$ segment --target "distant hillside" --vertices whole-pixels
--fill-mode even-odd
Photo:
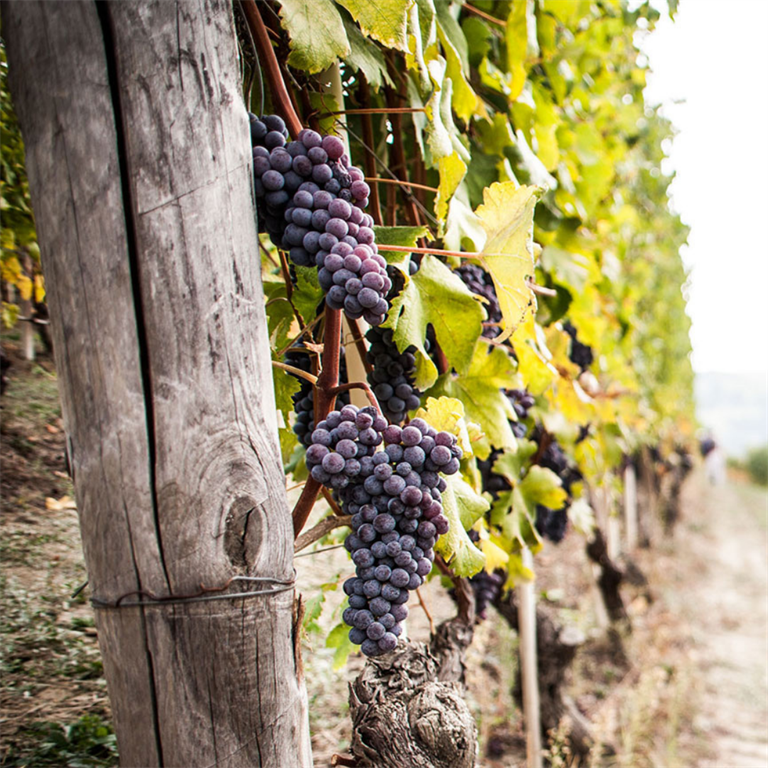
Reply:
[[[742,456],[750,448],[768,443],[768,379],[764,373],[732,373],[708,372],[696,374],[695,387],[698,417],[702,424],[713,432],[714,437],[729,455]]]

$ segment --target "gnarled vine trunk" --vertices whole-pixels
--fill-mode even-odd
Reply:
[[[236,45],[230,3],[204,0],[148,2],[12,2],[3,4],[2,30],[7,46],[11,87],[26,142],[27,165],[48,292],[65,425],[91,590],[97,600],[96,620],[122,763],[126,766],[311,766],[299,665],[294,652],[292,530],[280,460],[254,212],[248,120],[239,92]],[[202,601],[189,596],[229,585],[204,597],[271,590],[266,594]],[[178,602],[151,601],[150,597],[178,596]],[[265,578],[263,582],[231,581],[233,577]]]

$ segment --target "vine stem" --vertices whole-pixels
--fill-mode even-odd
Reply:
[[[386,108],[357,108],[321,113],[319,117],[326,117],[349,114],[356,115],[372,115],[379,114],[383,115],[394,114],[403,114],[422,113],[426,112],[426,108],[396,107]]]
[[[529,289],[534,293],[541,295],[552,297],[557,297],[557,292],[553,289],[542,286],[529,280],[526,280],[526,284]]]
[[[467,3],[463,4],[464,9],[490,22],[497,24],[502,27],[506,27],[507,23],[505,20],[499,19]]]
[[[336,395],[336,394],[353,389],[362,389],[365,393],[371,405],[375,407],[382,417],[383,413],[377,399],[370,386],[365,382],[351,382],[346,384],[340,385],[334,388],[332,394]]]
[[[294,108],[283,79],[277,59],[264,22],[257,7],[256,0],[242,0],[242,6],[247,23],[253,37],[264,72],[270,87],[276,111],[283,117],[292,136],[297,137],[302,128],[301,122]]]
[[[485,254],[477,252],[461,252],[441,249],[390,245],[377,243],[378,249],[384,251],[417,253],[419,254],[445,256],[450,257],[456,257],[464,259],[472,259],[481,260]]]
[[[349,515],[337,515],[335,514],[325,518],[296,538],[294,552],[297,553],[339,527],[350,526],[352,517]]]
[[[433,187],[408,181],[403,181],[399,179],[390,179],[378,177],[365,177],[365,181],[370,182],[392,184],[437,193],[438,189]]]
[[[287,371],[297,377],[307,380],[315,386],[319,378],[296,367],[273,359],[272,363],[273,367],[280,368]]]
[[[322,357],[322,369],[315,385],[316,402],[315,413],[315,424],[326,418],[335,402],[339,379],[339,367],[341,336],[341,310],[325,309],[324,345]],[[306,523],[322,485],[310,476],[293,510],[294,535],[298,536]]]

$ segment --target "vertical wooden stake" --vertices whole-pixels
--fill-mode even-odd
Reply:
[[[595,612],[595,620],[597,627],[602,631],[606,631],[610,624],[610,621],[603,597],[598,585],[598,581],[601,575],[601,570],[599,565],[595,563],[590,564],[592,577],[591,582],[591,588]]]
[[[22,355],[25,360],[30,361],[35,360],[34,325],[31,320],[25,320],[21,322],[21,335]],[[31,299],[22,299],[19,304],[21,316],[29,318],[32,314],[33,309]]]
[[[536,618],[535,581],[522,583],[518,588],[519,604],[520,647],[523,696],[523,706],[526,730],[527,754],[526,768],[542,768],[540,712],[536,639]],[[533,556],[528,548],[524,548],[522,553],[523,567],[533,569]]]
[[[638,544],[638,518],[637,495],[637,486],[635,469],[633,465],[629,464],[624,471],[624,508],[626,535],[626,541],[627,551],[630,553],[636,549]]]

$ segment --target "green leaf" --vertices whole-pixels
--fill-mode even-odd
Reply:
[[[558,475],[551,470],[537,465],[532,465],[519,486],[520,491],[526,501],[530,505],[540,504],[550,509],[559,509],[563,507],[567,499],[567,494]]]
[[[435,200],[435,215],[439,222],[444,223],[447,216],[449,203],[453,195],[466,174],[467,167],[457,152],[449,156],[440,158],[438,162],[439,179],[438,190]]]
[[[509,336],[523,319],[529,307],[535,308],[534,296],[526,284],[526,277],[534,277],[533,232],[533,215],[536,202],[542,191],[536,187],[519,187],[513,182],[499,182],[484,190],[484,202],[476,211],[488,235],[480,261],[493,280],[504,324],[502,333],[495,341],[499,343]]]
[[[267,316],[270,345],[272,349],[283,349],[292,339],[291,330],[295,317],[293,310],[285,294],[285,284],[280,280],[279,282],[264,282],[264,289],[266,303],[265,307]]]
[[[450,524],[449,531],[440,537],[435,546],[435,551],[443,556],[456,575],[469,577],[479,572],[485,565],[485,556],[470,539],[466,532],[490,507],[488,501],[479,495],[456,474],[445,478],[447,487],[442,496],[443,511]]]
[[[463,180],[450,200],[446,228],[443,239],[446,249],[453,250],[481,251],[488,237],[479,218],[473,211],[469,202],[468,187]]]
[[[303,623],[303,628],[308,632],[318,633],[322,630],[317,621],[321,614],[326,597],[324,591],[321,591],[307,600],[305,604],[305,609]]]
[[[467,123],[478,107],[479,100],[468,81],[465,73],[469,73],[467,42],[459,25],[448,9],[447,5],[444,0],[439,0],[436,5],[438,35],[447,60],[446,76],[453,82],[452,106],[458,117]]]
[[[288,64],[311,73],[316,73],[328,68],[339,58],[344,58],[350,53],[350,47],[340,13],[331,0],[280,0],[282,25],[289,35],[291,52],[288,58]]]
[[[416,246],[418,240],[427,236],[430,232],[426,226],[411,227],[403,226],[386,227],[382,226],[373,226],[376,242],[380,244],[402,246],[406,249],[402,252],[396,251],[382,251],[381,254],[389,264],[395,266],[407,275],[412,248]]]
[[[333,670],[338,671],[344,667],[350,654],[356,650],[355,645],[349,640],[349,627],[342,622],[336,625],[329,634],[326,640],[326,647],[337,649],[334,655]]]
[[[362,33],[355,23],[348,18],[344,18],[345,27],[351,51],[344,62],[355,70],[362,71],[371,88],[376,91],[384,84],[393,85],[386,68],[386,62],[380,48],[371,44]]]
[[[493,33],[489,24],[483,20],[473,15],[467,15],[463,20],[461,25],[463,33],[467,43],[467,48],[471,66],[477,68],[482,60],[491,52],[492,45]]]
[[[497,458],[492,468],[493,472],[502,476],[513,486],[518,484],[522,476],[523,469],[527,464],[529,459],[535,454],[538,447],[535,442],[519,438],[516,451],[506,451]]]
[[[306,324],[310,323],[316,317],[318,307],[323,300],[324,294],[317,277],[317,269],[313,267],[294,266],[297,277],[297,283],[293,291],[292,300],[294,305]]]
[[[528,41],[527,20],[527,10],[528,0],[512,0],[506,28],[507,57],[508,69],[512,77],[509,96],[511,100],[516,100],[522,92],[526,79],[525,61],[527,56]]]
[[[408,0],[337,0],[338,3],[347,9],[360,26],[364,34],[382,43],[388,47],[407,52],[407,13],[412,1]]]
[[[442,380],[431,394],[437,396],[437,392],[459,399],[464,405],[468,420],[478,423],[485,434],[484,439],[473,445],[474,453],[482,458],[488,455],[491,447],[515,449],[517,443],[508,421],[515,418],[513,408],[502,390],[511,386],[515,376],[515,364],[504,348],[491,346],[482,340],[476,347],[468,370],[456,376],[449,376]]]
[[[395,342],[401,352],[413,344],[417,352],[415,382],[417,387],[423,391],[429,388],[436,381],[438,372],[424,345],[428,324],[433,326],[438,342],[444,351],[449,362],[460,372],[466,372],[469,368],[477,341],[481,334],[483,311],[474,295],[468,290],[460,278],[434,256],[428,255],[422,259],[419,271],[411,278],[406,277],[405,287],[393,301],[384,326],[393,329]]]

